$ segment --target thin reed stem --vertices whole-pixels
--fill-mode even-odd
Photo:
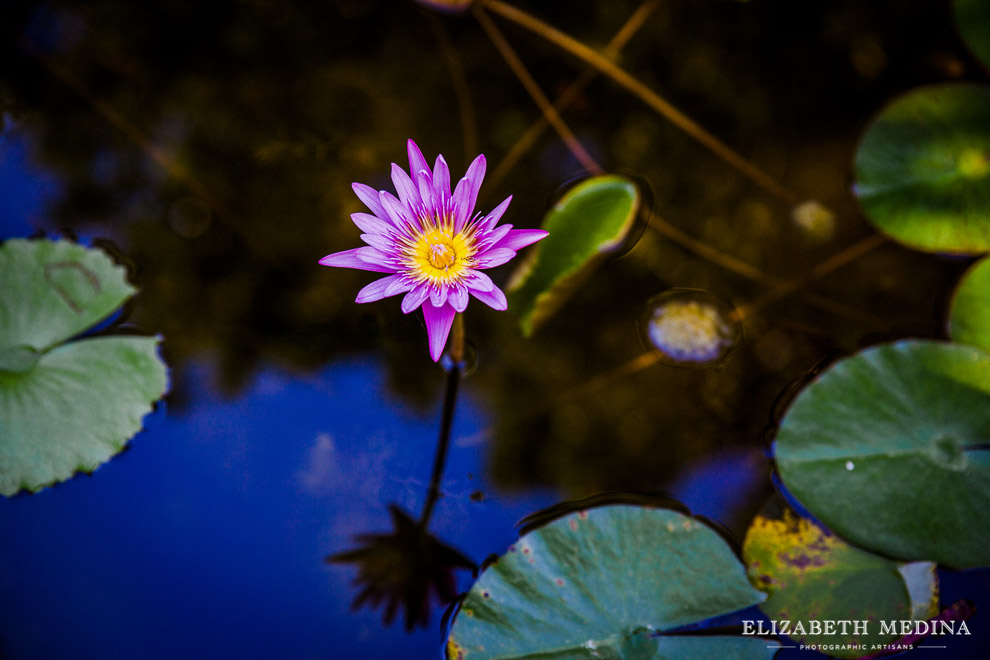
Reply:
[[[481,6],[530,31],[595,68],[644,102],[654,110],[712,152],[727,164],[735,169],[773,196],[790,205],[796,204],[799,199],[794,193],[761,170],[626,71],[604,56],[575,39],[563,33],[533,16],[499,0],[481,0],[475,12],[481,14]]]
[[[520,137],[501,160],[489,178],[489,185],[496,190],[499,184],[531,148],[549,126],[545,116],[541,114]],[[642,26],[659,3],[659,0],[644,0],[603,49],[607,57],[614,58]],[[599,73],[595,68],[589,67],[564,90],[553,103],[554,108],[559,114],[567,109],[580,95]]]
[[[553,105],[543,92],[498,28],[479,5],[475,5],[473,9],[475,16],[488,36],[518,79],[537,105],[549,123],[555,130],[584,169],[593,174],[599,174],[603,172],[602,168],[586,150],[567,125]]]

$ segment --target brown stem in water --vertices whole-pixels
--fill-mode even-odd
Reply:
[[[772,195],[790,205],[796,204],[799,200],[796,195],[713,135],[629,73],[604,56],[575,39],[563,33],[533,16],[499,0],[479,0],[479,4],[505,18],[534,33],[597,69],[636,96],[662,116],[693,138],[725,162]],[[477,13],[481,13],[479,5],[475,5]]]
[[[496,167],[489,179],[489,184],[494,190],[522,157],[535,143],[549,125],[545,116],[541,114],[520,137]],[[606,46],[604,52],[607,57],[614,58],[642,26],[659,3],[659,0],[644,0]],[[569,107],[600,72],[590,66],[562,92],[553,103],[554,108],[559,114]]]
[[[473,8],[474,14],[484,30],[521,83],[537,105],[550,125],[554,128],[569,149],[585,170],[592,174],[599,174],[603,172],[602,168],[586,150],[570,129],[521,61],[504,36],[487,14],[476,4]]]

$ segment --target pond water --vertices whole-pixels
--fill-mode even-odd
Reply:
[[[630,27],[616,60],[796,196],[772,190],[710,152],[636,98],[538,37],[496,16],[496,23],[545,94],[555,99],[582,75],[587,79],[562,115],[588,159],[551,129],[536,133],[541,114],[482,19],[434,15],[413,2],[338,0],[320,4],[229,0],[209,4],[102,0],[86,4],[14,0],[0,17],[0,238],[61,233],[110,246],[141,292],[125,311],[127,328],[161,336],[172,389],[125,451],[94,472],[37,493],[0,500],[0,658],[440,657],[443,607],[435,606],[427,628],[384,627],[380,610],[353,610],[355,567],[323,560],[357,546],[356,535],[388,532],[392,503],[416,516],[427,498],[445,375],[429,358],[421,313],[403,315],[395,298],[359,306],[352,301],[371,274],[317,266],[321,256],[361,245],[349,215],[363,210],[351,182],[392,190],[388,163],[405,164],[406,139],[415,138],[429,161],[443,152],[455,182],[478,152],[489,158],[479,211],[514,195],[504,222],[531,228],[590,159],[649,187],[654,217],[633,248],[597,268],[533,337],[523,337],[513,314],[470,303],[466,335],[477,362],[458,399],[449,456],[429,531],[479,564],[514,541],[520,519],[554,503],[610,491],[667,495],[715,521],[736,544],[773,489],[765,446],[793,384],[819,365],[873,343],[906,337],[941,338],[952,285],[968,264],[884,242],[817,278],[812,267],[873,236],[850,191],[852,155],[864,124],[889,98],[919,84],[956,79],[985,81],[986,73],[963,48],[942,2],[836,2],[801,8],[785,0],[513,3],[598,49]],[[689,333],[702,321],[733,340],[690,369],[656,356],[643,319],[665,320],[661,340]],[[656,301],[683,290],[720,304],[717,325],[704,309],[676,325],[655,315]],[[987,571],[942,572],[943,605],[961,598],[990,603]],[[977,616],[972,637],[947,639],[937,657],[975,657],[990,644],[990,628]],[[490,272],[500,286],[509,281],[512,263]],[[471,572],[460,570],[457,590],[471,586]]]

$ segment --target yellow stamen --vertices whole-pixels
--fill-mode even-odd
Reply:
[[[435,243],[430,245],[428,253],[428,258],[431,265],[437,269],[446,269],[455,263],[457,256],[455,251],[449,243],[445,242]]]
[[[438,223],[439,226],[426,220],[422,233],[407,243],[405,251],[405,260],[410,272],[420,281],[428,281],[434,284],[449,284],[457,281],[462,277],[465,270],[473,265],[473,257],[476,252],[473,233],[469,232],[454,233],[451,223]]]

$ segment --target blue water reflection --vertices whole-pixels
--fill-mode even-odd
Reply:
[[[160,410],[146,420],[147,430],[134,438],[130,449],[98,470],[92,478],[80,477],[36,495],[16,497],[0,505],[0,586],[0,649],[14,657],[111,658],[438,657],[440,646],[439,610],[430,629],[407,635],[400,625],[384,629],[379,612],[349,612],[353,567],[324,565],[324,555],[352,547],[353,534],[390,530],[387,503],[396,502],[416,515],[425,496],[436,436],[436,415],[418,412],[388,396],[380,366],[371,360],[354,360],[306,377],[265,368],[241,396],[227,401],[211,387],[211,372],[206,362],[191,371],[187,411]],[[492,552],[502,552],[516,537],[514,524],[523,516],[556,500],[549,492],[509,498],[497,495],[484,476],[483,445],[458,443],[488,424],[468,384],[457,412],[446,474],[430,530],[479,562]],[[481,502],[470,496],[479,490],[487,496]],[[463,590],[470,581],[461,574]]]

